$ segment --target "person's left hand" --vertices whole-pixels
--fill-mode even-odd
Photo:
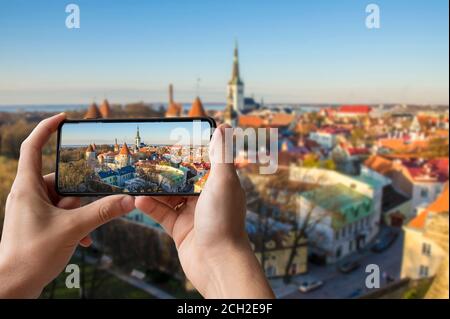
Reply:
[[[58,196],[54,188],[55,178],[54,174],[41,177],[42,163],[42,148],[60,124],[65,118],[65,114],[59,114],[43,121],[37,126],[21,146],[17,175],[6,203],[3,233],[0,243],[0,298],[34,298],[39,296],[45,286],[58,276],[65,267],[73,254],[78,244],[88,246],[91,242],[89,233],[101,225],[112,219],[130,212],[134,207],[134,198],[127,195],[117,195],[106,197],[80,208],[79,198]]]

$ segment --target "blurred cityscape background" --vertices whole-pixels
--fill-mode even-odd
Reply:
[[[40,120],[63,110],[70,119],[208,116],[241,128],[277,128],[279,141],[277,174],[261,176],[258,164],[247,161],[247,152],[238,153],[237,171],[247,195],[247,230],[254,249],[278,298],[448,298],[449,122],[448,1],[377,1],[381,14],[381,29],[366,29],[366,1],[235,1],[219,2],[199,1],[131,2],[116,4],[100,1],[77,1],[81,14],[81,29],[65,28],[65,3],[58,1],[2,1],[0,15],[0,212],[0,230],[4,215],[4,204],[15,176],[21,143]],[[183,274],[173,242],[156,223],[137,210],[106,225],[95,231],[93,247],[78,249],[72,261],[82,268],[82,289],[66,289],[64,272],[44,290],[42,298],[201,298]],[[43,175],[55,170],[55,135],[43,150]],[[367,288],[365,267],[370,264],[378,265],[381,273],[381,288]]]

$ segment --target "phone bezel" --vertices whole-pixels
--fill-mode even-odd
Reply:
[[[62,196],[85,197],[91,197],[115,195],[119,195],[124,194],[134,196],[199,196],[201,193],[162,193],[132,192],[114,193],[116,192],[106,193],[101,192],[95,193],[73,193],[60,191],[58,184],[59,172],[60,145],[61,139],[61,130],[63,125],[69,123],[73,124],[90,122],[99,123],[118,123],[116,122],[127,123],[131,122],[138,123],[165,122],[183,122],[204,121],[209,123],[212,129],[211,131],[210,140],[211,140],[213,132],[217,127],[215,120],[209,117],[175,117],[171,118],[140,118],[118,119],[89,119],[77,120],[67,119],[63,121],[58,125],[57,136],[56,158],[55,179],[55,190],[58,195]]]

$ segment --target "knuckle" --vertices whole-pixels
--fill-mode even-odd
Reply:
[[[24,152],[25,151],[29,148],[29,142],[28,138],[26,139],[21,143],[20,148],[20,153]]]
[[[27,192],[20,188],[15,188],[13,187],[7,197],[8,202],[15,202],[15,201],[19,202],[23,202],[25,198],[27,198],[28,197]]]
[[[99,209],[98,211],[98,215],[100,223],[105,223],[111,219],[112,219],[112,210],[111,205],[107,204],[102,204]]]

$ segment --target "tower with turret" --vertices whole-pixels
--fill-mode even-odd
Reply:
[[[114,152],[117,152],[115,153],[119,152],[119,146],[117,142],[117,137],[115,140],[114,148]]]
[[[132,161],[132,157],[128,147],[126,143],[124,142],[120,150],[118,155],[116,155],[115,159],[116,163],[119,168],[131,165]]]
[[[235,110],[233,106],[233,98],[231,90],[230,92],[229,90],[228,95],[226,107],[224,111],[224,122],[232,127],[237,127],[238,123],[238,114]]]
[[[141,139],[139,130],[139,126],[137,126],[137,130],[135,140],[135,151],[138,152],[141,146]]]
[[[96,159],[96,152],[92,144],[90,144],[87,148],[85,152],[85,158],[88,163],[91,164],[95,163]]]
[[[232,72],[232,76],[228,84],[228,96],[232,95],[232,100],[233,108],[235,112],[240,113],[245,108],[244,101],[244,84],[241,78],[240,79],[239,63],[238,46],[236,42],[234,52],[234,56]]]

